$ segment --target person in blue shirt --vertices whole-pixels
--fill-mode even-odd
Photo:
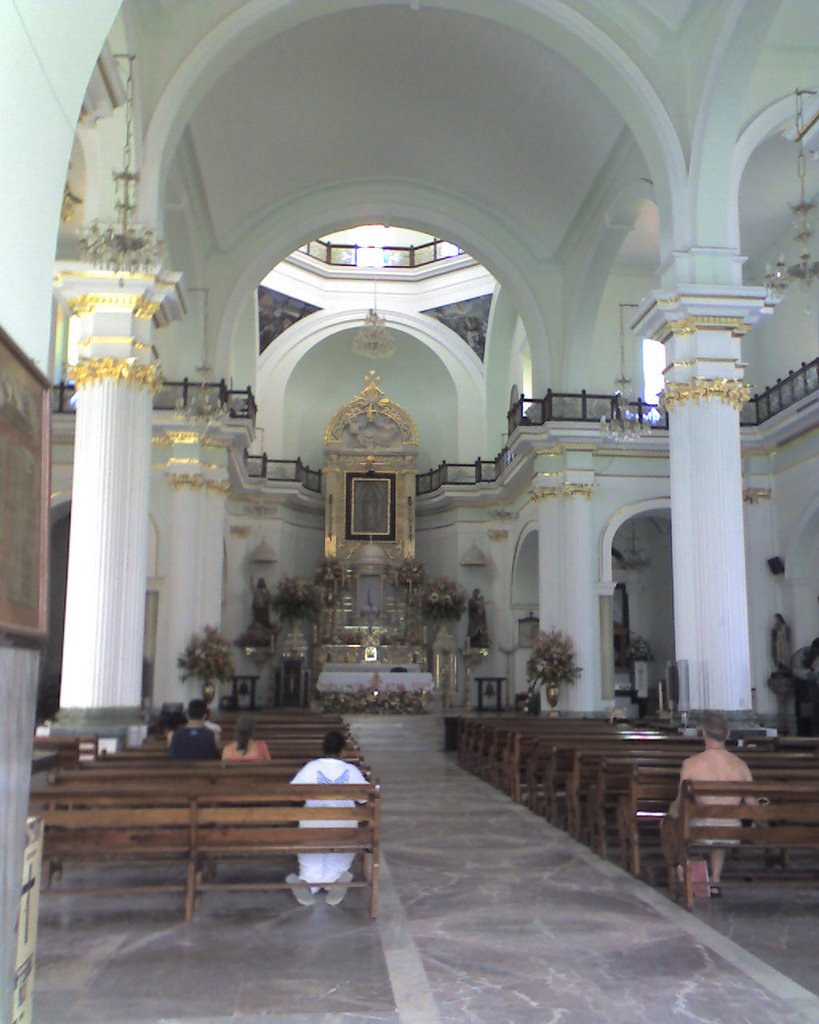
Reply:
[[[169,747],[171,760],[216,760],[221,757],[214,732],[207,725],[205,720],[208,712],[207,705],[203,699],[192,699],[188,705],[188,724],[175,729]]]

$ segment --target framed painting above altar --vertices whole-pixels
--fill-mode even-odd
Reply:
[[[3,483],[0,499],[0,632],[32,639],[41,639],[46,632],[47,599],[49,464],[49,382],[4,332],[0,329],[0,473]]]
[[[396,536],[395,519],[395,474],[387,473],[346,473],[346,511],[345,534],[347,540],[361,540],[394,541]]]

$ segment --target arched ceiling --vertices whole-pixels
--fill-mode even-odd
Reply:
[[[188,125],[216,238],[226,239],[288,195],[334,183],[372,178],[422,180],[443,190],[454,189],[479,198],[539,252],[548,256],[558,247],[625,125],[609,101],[571,63],[527,36],[481,18],[440,10],[413,11],[406,6],[354,10],[318,18],[270,39],[224,73],[197,108]]]

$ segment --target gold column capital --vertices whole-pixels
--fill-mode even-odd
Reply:
[[[738,410],[750,399],[751,391],[745,383],[736,379],[695,377],[689,382],[667,382],[660,398],[660,407],[669,412],[676,407],[692,401],[698,403],[703,400],[715,399],[723,402]]]
[[[73,313],[77,315],[87,315],[98,311],[117,312],[128,312],[140,319],[151,320],[161,307],[161,302],[147,299],[141,294],[130,292],[120,294],[101,292],[87,292],[80,295],[68,298],[67,302]]]
[[[105,380],[110,380],[156,393],[161,389],[163,377],[160,365],[154,364],[142,365],[135,363],[133,359],[115,359],[111,357],[89,359],[70,368],[68,374],[78,390]]]
[[[205,486],[205,480],[199,473],[170,473],[165,476],[169,486],[174,489],[189,488],[196,490],[202,490]]]

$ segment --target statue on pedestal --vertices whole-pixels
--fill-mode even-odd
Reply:
[[[264,579],[260,577],[254,586],[251,579],[252,599],[252,619],[250,624],[236,643],[247,648],[256,648],[269,647],[271,640],[274,636],[274,631],[270,619],[270,613],[272,598]]]
[[[490,641],[487,623],[485,601],[479,589],[475,588],[468,602],[468,613],[467,640],[471,648],[486,648],[490,646]]]

